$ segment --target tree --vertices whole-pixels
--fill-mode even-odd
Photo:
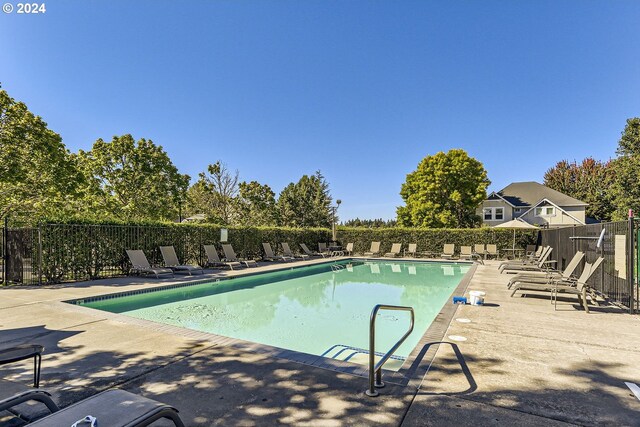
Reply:
[[[262,185],[255,180],[250,182],[240,182],[239,187],[238,207],[241,213],[239,222],[243,225],[258,226],[273,226],[277,224],[277,212],[275,194],[268,185]]]
[[[628,214],[628,209],[632,209],[636,214],[640,213],[640,118],[629,118],[621,137],[617,151],[618,157],[612,162],[613,174],[613,182],[611,188],[613,202],[615,209],[612,216],[613,220],[623,220],[627,218]]]
[[[575,162],[571,163],[566,160],[561,161],[547,171],[544,176],[544,184],[549,187],[562,193],[583,201],[589,204],[586,209],[586,215],[599,220],[610,220],[614,209],[611,189],[614,173],[610,162],[600,162],[590,157],[585,159],[579,164]]]
[[[239,174],[237,170],[233,173],[220,161],[208,166],[207,171],[199,174],[199,179],[189,190],[188,194],[189,206],[190,214],[203,213],[207,216],[207,221],[223,225],[234,225],[239,219],[238,201],[237,199],[239,188]]]
[[[0,89],[0,218],[10,214],[16,220],[33,221],[43,217],[59,216],[74,209],[70,208],[77,197],[78,186],[82,180],[82,175],[78,171],[76,163],[62,142],[60,135],[50,130],[42,119],[29,111],[26,105],[11,98],[6,91]]]
[[[348,227],[355,227],[378,228],[392,228],[397,226],[397,220],[385,220],[381,218],[373,219],[364,219],[356,218],[345,221],[342,225]]]
[[[180,174],[162,147],[154,144],[151,140],[141,139],[136,142],[132,136],[128,134],[121,136],[114,136],[110,143],[98,138],[89,152],[80,150],[77,156],[80,165],[88,180],[86,204],[87,209],[104,217],[112,217],[123,220],[176,220],[190,180],[189,176]]]
[[[415,171],[407,175],[406,181],[402,186],[400,194],[406,205],[397,208],[398,223],[402,226],[413,227],[446,228],[453,228],[472,227],[480,223],[480,217],[475,213],[476,209],[486,197],[486,190],[490,182],[487,177],[487,173],[481,162],[468,156],[464,150],[454,149],[446,153],[440,152],[432,156],[425,157],[419,164]]]
[[[294,227],[331,227],[332,223],[331,198],[328,184],[319,170],[312,176],[303,175],[297,183],[291,183],[284,188],[280,194],[277,203],[280,222],[280,225]]]

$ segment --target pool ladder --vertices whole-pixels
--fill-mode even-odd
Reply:
[[[410,335],[414,328],[415,316],[413,307],[378,304],[373,308],[370,319],[369,341],[369,387],[365,392],[367,396],[374,397],[379,395],[377,388],[385,387],[382,381],[382,367],[387,361],[406,339]],[[375,360],[376,355],[375,348],[375,323],[377,315],[380,310],[409,311],[411,316],[410,326],[408,330],[394,345],[391,349],[381,357],[376,365]]]

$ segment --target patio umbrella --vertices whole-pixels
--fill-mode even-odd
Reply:
[[[520,219],[513,219],[515,220],[508,221],[504,223],[498,224],[492,228],[509,228],[513,229],[513,243],[512,248],[515,256],[515,249],[516,229],[538,229],[538,227]]]

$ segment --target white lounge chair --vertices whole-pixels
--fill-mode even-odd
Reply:
[[[487,244],[486,247],[486,256],[488,257],[493,256],[496,258],[500,257],[499,256],[499,251],[496,244]]]
[[[158,279],[160,275],[167,274],[174,275],[174,271],[168,268],[156,267],[152,267],[149,262],[146,256],[142,250],[125,250],[133,267],[131,271],[135,274],[151,274],[156,276]]]
[[[379,242],[373,242],[372,241],[371,246],[369,251],[364,253],[364,256],[369,256],[371,257],[376,256],[380,254],[380,246],[381,242],[377,241]]]
[[[349,244],[348,242],[345,248],[344,253],[349,256],[353,256],[352,255],[354,248],[354,243],[350,242]]]
[[[185,272],[191,275],[195,272],[199,272],[203,275],[203,271],[202,267],[193,265],[186,265],[180,264],[177,255],[173,246],[160,246],[160,250],[164,261],[165,267],[169,268],[175,272]]]
[[[407,256],[416,257],[417,255],[417,244],[415,243],[409,243],[407,249],[405,249],[404,255]]]
[[[393,243],[390,252],[384,254],[384,257],[396,257],[400,254],[402,245],[401,243]]]
[[[443,251],[441,255],[441,258],[447,259],[451,259],[454,257],[455,251],[455,245],[453,244],[444,244],[443,249]]]
[[[229,267],[232,271],[236,267],[240,267],[243,265],[237,261],[222,261],[219,256],[217,250],[214,245],[204,245],[205,252],[207,256],[208,260],[207,265],[213,267],[224,266]]]
[[[238,262],[245,265],[247,268],[252,267],[257,267],[258,265],[255,260],[247,259],[239,259],[236,254],[231,244],[222,244],[223,251],[225,255],[223,262]]]

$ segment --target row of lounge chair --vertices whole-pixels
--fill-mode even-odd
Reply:
[[[174,247],[170,246],[161,246],[160,251],[164,262],[164,266],[152,266],[143,250],[125,250],[132,265],[132,274],[153,275],[158,278],[162,275],[173,275],[177,273],[186,273],[190,275],[197,273],[203,274],[203,267],[195,265],[189,265],[180,263]],[[313,252],[304,243],[300,244],[303,253],[299,254],[294,253],[287,242],[281,243],[283,255],[276,255],[270,243],[262,243],[264,254],[262,258],[265,261],[276,261],[287,262],[297,260],[305,260],[317,256],[324,257],[351,254],[353,249],[353,243],[348,244],[345,250],[331,251],[324,243],[319,243],[319,252]],[[237,256],[231,244],[222,244],[223,258],[219,255],[217,248],[213,245],[203,245],[207,260],[204,266],[213,268],[226,267],[232,270],[236,268],[244,267],[248,268],[259,266],[254,259],[242,259]]]
[[[584,252],[578,251],[562,271],[551,266],[557,262],[549,259],[553,249],[548,246],[538,248],[535,253],[521,261],[511,261],[500,264],[499,269],[500,273],[516,273],[508,282],[507,288],[512,290],[511,297],[515,296],[517,292],[526,290],[550,292],[550,298],[556,308],[558,293],[578,295],[580,304],[587,314],[589,311],[587,298],[588,296],[592,303],[597,303],[595,290],[590,287],[587,282],[604,261],[604,257],[598,257],[593,263],[585,262],[580,276],[574,276],[575,272],[585,257]]]
[[[481,261],[483,257],[493,256],[498,257],[499,252],[496,244],[477,244],[473,246],[460,246],[459,258],[462,259],[476,260]],[[424,255],[433,257],[439,254],[432,252],[418,252],[416,243],[410,243],[406,250],[402,251],[402,243],[393,243],[390,251],[381,256],[387,257],[397,257],[403,252],[404,256],[416,257],[419,255]],[[452,259],[456,257],[455,244],[444,244],[442,253],[439,256],[444,259]],[[372,242],[370,249],[362,255],[372,257],[381,255],[380,248],[381,242]]]

